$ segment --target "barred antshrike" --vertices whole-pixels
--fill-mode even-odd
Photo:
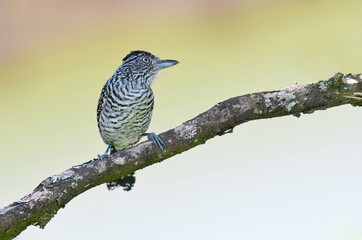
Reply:
[[[138,142],[142,136],[146,136],[151,140],[163,151],[163,141],[154,133],[145,133],[149,126],[151,119],[154,102],[154,96],[151,87],[152,82],[163,69],[173,66],[179,61],[171,60],[161,60],[149,52],[141,51],[133,51],[125,57],[122,64],[109,79],[105,84],[103,88],[98,102],[97,115],[98,126],[100,134],[103,140],[108,146],[104,154],[98,157],[101,159],[108,155],[109,149],[112,153],[124,149]],[[119,186],[123,186],[127,191],[131,189],[135,181],[133,174],[121,179],[115,182],[107,183],[108,189],[113,189]]]

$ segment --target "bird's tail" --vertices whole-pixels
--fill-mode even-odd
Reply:
[[[117,188],[121,187],[126,191],[130,191],[133,187],[135,183],[136,179],[134,173],[132,173],[122,178],[112,182],[109,182],[105,185],[107,185],[108,190],[113,190]],[[111,154],[117,152],[117,151],[112,144],[111,150]]]
[[[126,176],[118,180],[111,182],[106,183],[108,190],[113,190],[117,188],[121,187],[126,191],[130,191],[133,187],[135,183],[136,179],[136,178],[134,175],[134,173],[131,174]]]

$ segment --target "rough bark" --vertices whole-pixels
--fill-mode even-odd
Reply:
[[[211,138],[231,131],[235,126],[251,120],[262,119],[291,115],[299,117],[301,113],[312,113],[316,110],[323,110],[328,108],[345,104],[351,104],[355,106],[362,106],[362,74],[348,75],[338,73],[328,80],[306,85],[295,84],[283,90],[254,93],[232,98],[217,104],[212,108],[177,127],[159,135],[165,143],[166,152],[162,152],[150,141],[143,142],[132,147],[116,153],[102,160],[95,159],[78,166],[74,166],[58,175],[54,175],[45,179],[32,192],[21,199],[0,210],[0,239],[10,239],[18,235],[30,225],[39,225],[42,229],[57,212],[76,196],[98,185],[118,179],[133,172],[169,158],[205,142]]]

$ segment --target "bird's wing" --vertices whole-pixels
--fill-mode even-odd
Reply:
[[[108,95],[106,89],[106,87],[103,87],[98,103],[97,110],[97,121],[99,122],[100,115],[106,103],[107,95]]]

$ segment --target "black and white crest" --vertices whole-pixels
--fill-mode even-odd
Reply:
[[[135,58],[139,57],[140,56],[145,56],[150,58],[154,58],[156,57],[152,54],[148,52],[140,50],[134,50],[136,51],[132,51],[127,55],[123,58],[123,61],[132,60]]]

